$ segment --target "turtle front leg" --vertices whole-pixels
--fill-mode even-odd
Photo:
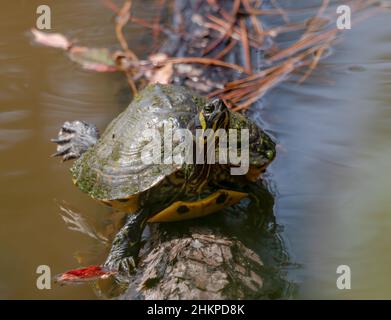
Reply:
[[[112,246],[106,261],[103,266],[107,270],[117,272],[120,274],[129,275],[135,269],[140,248],[141,236],[149,216],[147,210],[142,209],[135,214],[131,214],[127,216],[125,224],[116,235],[112,243]]]
[[[99,134],[98,130],[95,125],[80,121],[77,121],[70,122],[65,122],[62,127],[58,134],[58,138],[51,139],[52,142],[57,143],[57,151],[51,156],[62,156],[63,161],[79,158],[89,147],[95,144],[99,138]]]

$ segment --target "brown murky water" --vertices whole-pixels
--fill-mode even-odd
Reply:
[[[301,87],[289,82],[267,94],[261,113],[264,125],[276,138],[283,147],[271,169],[271,180],[276,191],[276,214],[278,223],[283,227],[282,235],[292,262],[300,264],[301,268],[288,268],[288,277],[298,284],[298,298],[391,298],[390,246],[391,202],[389,195],[391,184],[391,85],[391,27],[389,14],[371,19],[347,32],[343,42],[337,46],[332,56],[322,63],[312,80]],[[25,32],[35,24],[35,9],[42,1],[14,0],[2,5],[2,10],[7,13],[0,22],[0,169],[1,211],[0,238],[0,298],[75,299],[92,299],[96,297],[89,286],[54,287],[46,291],[35,288],[37,265],[49,265],[55,274],[74,267],[77,263],[74,257],[77,251],[90,251],[95,246],[94,241],[85,236],[68,230],[61,218],[59,204],[65,202],[93,219],[104,219],[108,211],[77,190],[72,184],[68,170],[69,166],[49,157],[55,147],[47,140],[57,134],[59,126],[66,120],[80,119],[96,123],[101,130],[131,99],[122,75],[93,73],[81,70],[67,59],[61,51],[32,46]],[[116,46],[111,13],[96,1],[47,1],[52,10],[52,26],[54,31],[61,32],[90,46]],[[352,290],[342,292],[336,288],[336,267],[341,264],[350,266],[352,271]],[[141,53],[150,44],[141,29],[135,26],[128,30],[135,50]],[[135,1],[136,11],[146,17],[153,15],[154,1]]]
[[[0,244],[1,248],[0,281],[0,298],[36,298],[40,299],[69,298],[95,298],[89,286],[80,286],[60,288],[56,286],[47,291],[37,289],[35,283],[37,266],[44,264],[51,266],[53,275],[75,265],[74,255],[76,251],[86,249],[93,244],[89,238],[67,230],[61,218],[58,203],[66,201],[82,211],[98,216],[106,210],[75,190],[70,180],[69,166],[49,157],[55,147],[47,140],[56,134],[61,123],[68,119],[88,119],[102,128],[129,103],[130,98],[126,84],[120,75],[86,72],[71,63],[60,51],[31,45],[27,32],[35,23],[37,6],[43,1],[17,0],[1,4],[3,12],[7,12],[0,21],[0,64],[0,162],[1,204]],[[52,29],[92,46],[117,46],[112,22],[113,14],[96,1],[76,1],[46,1],[52,11]],[[138,27],[133,27],[132,31],[135,47],[141,50],[146,44]],[[134,8],[147,17],[151,10],[140,10],[140,3]],[[142,1],[148,9],[153,5],[153,1]]]

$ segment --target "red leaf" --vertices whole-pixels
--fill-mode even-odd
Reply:
[[[94,265],[83,268],[68,271],[56,277],[56,281],[62,283],[74,283],[85,282],[99,279],[103,279],[107,278],[111,275],[115,274],[115,272],[106,270],[100,266]]]

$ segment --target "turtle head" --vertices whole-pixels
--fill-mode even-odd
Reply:
[[[229,136],[232,130],[236,131],[237,147],[237,153],[244,157],[246,153],[243,149],[246,145],[248,148],[248,170],[246,174],[246,178],[251,181],[256,181],[260,175],[264,172],[269,164],[274,160],[276,153],[275,144],[269,135],[265,132],[254,122],[242,114],[230,111],[221,99],[213,99],[206,103],[197,115],[194,124],[196,129],[200,129],[204,131],[210,129],[214,132],[220,129],[226,130]],[[248,138],[247,142],[242,141],[242,129],[248,130]],[[202,143],[206,144],[209,140],[208,135],[200,137]],[[233,168],[239,166],[233,162],[230,164]],[[218,148],[217,152],[222,151]]]
[[[241,139],[241,134],[242,129],[248,129],[248,143],[244,144],[248,147],[248,162],[249,166],[246,174],[246,178],[251,181],[256,181],[261,174],[265,171],[268,166],[274,159],[276,155],[275,143],[269,135],[259,127],[256,123],[239,113],[231,112],[230,117],[230,122],[229,129],[235,129],[240,132],[237,137],[240,150],[243,146]],[[242,153],[243,149],[239,152]]]
[[[207,130],[208,129],[215,131],[219,129],[227,129],[229,124],[229,111],[227,107],[224,102],[220,99],[214,99],[209,101],[205,104],[197,115],[195,121],[195,125],[197,129]]]
[[[260,175],[264,172],[268,166],[274,159],[276,155],[276,145],[269,135],[254,123],[250,121],[249,130],[249,151],[250,165],[248,173],[246,174],[246,178],[251,181],[256,181]]]

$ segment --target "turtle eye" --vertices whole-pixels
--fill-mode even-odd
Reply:
[[[220,99],[216,98],[208,102],[204,107],[204,111],[207,113],[212,113],[216,111],[217,110],[221,109],[222,101]]]
[[[214,105],[212,103],[208,103],[210,104],[205,105],[204,110],[206,113],[213,113],[215,108],[214,109]]]

